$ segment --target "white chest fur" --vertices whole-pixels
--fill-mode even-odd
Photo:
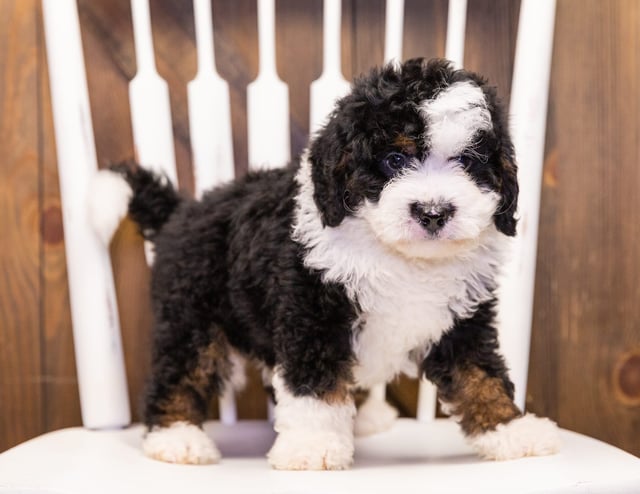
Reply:
[[[410,375],[416,375],[417,365],[425,356],[431,343],[437,341],[443,333],[453,325],[454,315],[451,309],[452,302],[457,306],[465,297],[466,288],[463,280],[450,279],[445,266],[417,266],[400,259],[390,263],[388,258],[389,271],[377,272],[375,277],[361,279],[358,286],[352,287],[354,299],[358,301],[361,309],[360,327],[354,332],[353,347],[357,360],[354,375],[356,382],[364,387],[388,381],[401,372]]]
[[[409,259],[385,246],[378,240],[365,219],[357,215],[345,218],[341,224],[334,228],[323,227],[318,210],[313,200],[313,187],[309,174],[309,163],[304,161],[297,178],[300,187],[293,237],[308,248],[304,263],[309,267],[323,271],[325,280],[342,284],[351,300],[359,306],[360,316],[354,329],[353,347],[357,362],[354,373],[357,384],[366,387],[390,380],[400,372],[415,374],[418,362],[426,355],[429,345],[437,341],[445,331],[451,328],[455,318],[469,317],[480,303],[489,300],[500,258],[501,235],[493,228],[482,235],[476,247],[453,257],[434,260]]]
[[[365,221],[358,218],[349,218],[335,229],[324,229],[326,241],[311,248],[305,262],[308,266],[324,270],[326,280],[343,284],[349,296],[359,307],[360,317],[354,330],[353,347],[357,362],[354,372],[355,382],[364,387],[390,380],[399,373],[416,374],[418,364],[426,354],[431,344],[438,341],[444,332],[452,327],[455,318],[468,318],[479,304],[490,299],[492,284],[497,269],[496,250],[482,246],[466,256],[433,261],[411,260],[390,251],[371,234]]]

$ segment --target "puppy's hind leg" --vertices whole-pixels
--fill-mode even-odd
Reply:
[[[197,334],[179,342],[180,331],[160,330],[155,343],[152,377],[148,386],[145,405],[145,419],[148,430],[143,442],[143,452],[152,458],[173,463],[201,464],[214,463],[220,459],[220,454],[212,440],[202,429],[209,403],[213,395],[221,395],[225,383],[230,376],[230,366],[228,344],[221,330],[215,328],[206,334]]]

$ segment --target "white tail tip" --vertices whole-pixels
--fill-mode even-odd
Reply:
[[[133,191],[125,179],[120,174],[107,170],[101,170],[91,180],[88,191],[87,204],[88,219],[91,226],[96,234],[105,245],[109,244],[122,219],[126,216]]]

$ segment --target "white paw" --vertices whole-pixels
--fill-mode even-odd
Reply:
[[[467,439],[473,448],[482,458],[500,460],[514,459],[529,456],[541,456],[553,454],[559,450],[560,442],[557,425],[547,418],[539,418],[532,414],[527,414],[508,423],[498,425],[496,429]]]
[[[190,464],[205,464],[216,463],[222,457],[213,442],[199,426],[185,422],[176,422],[167,427],[155,427],[147,433],[143,441],[142,448],[145,454],[154,459],[171,463]]]
[[[360,437],[375,434],[389,430],[393,425],[398,415],[398,411],[384,400],[377,399],[370,397],[359,407],[355,420],[354,431],[355,435]]]
[[[273,468],[280,470],[340,470],[349,468],[353,462],[354,449],[352,437],[334,433],[304,433],[298,431],[294,432],[280,433],[271,449],[267,455],[269,462]]]

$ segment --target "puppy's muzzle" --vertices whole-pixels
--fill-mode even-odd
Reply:
[[[443,228],[455,213],[456,209],[453,204],[447,202],[443,203],[432,203],[415,202],[410,205],[410,212],[412,217],[428,232],[433,235]]]

